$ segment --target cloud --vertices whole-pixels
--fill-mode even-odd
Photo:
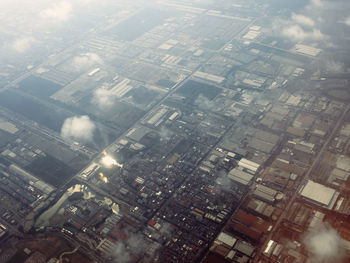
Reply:
[[[299,24],[307,27],[311,27],[315,26],[315,24],[314,20],[306,16],[305,15],[292,13],[292,20]]]
[[[53,6],[44,10],[40,13],[40,17],[43,19],[47,19],[49,20],[61,22],[66,21],[70,18],[73,10],[72,5],[70,2],[66,1],[62,1],[58,3],[53,5]]]
[[[308,232],[305,236],[303,241],[311,257],[311,262],[324,263],[332,262],[336,263],[341,261],[344,256],[344,241],[339,235],[336,230],[332,229],[332,228],[322,225],[317,227],[316,227]]]
[[[115,103],[116,97],[114,93],[110,90],[104,87],[101,87],[94,91],[93,97],[92,99],[92,103],[96,104],[100,109],[105,109],[110,107]]]
[[[322,40],[327,39],[327,36],[322,33],[319,29],[315,29],[313,30],[311,31],[313,32],[308,33],[308,37],[314,40]]]
[[[293,25],[283,29],[282,32],[283,35],[287,37],[291,38],[295,40],[301,40],[305,39],[307,34],[306,33],[301,27],[297,25]]]
[[[85,53],[78,56],[74,57],[70,64],[68,65],[69,69],[67,69],[76,72],[81,72],[89,70],[92,67],[97,64],[102,64],[103,62],[101,58],[95,53]]]
[[[11,48],[15,51],[20,53],[24,53],[25,52],[31,48],[33,44],[37,42],[35,38],[33,37],[20,37],[22,38],[17,38],[14,42],[10,44]]]
[[[344,72],[344,69],[345,67],[343,63],[334,61],[335,60],[328,60],[325,62],[326,70],[329,72]]]
[[[283,18],[276,19],[273,28],[279,35],[290,38],[291,41],[298,42],[306,41],[307,42],[313,42],[313,44],[320,44],[330,46],[331,38],[327,35],[322,32],[326,32],[329,27],[329,23],[333,23],[332,21],[326,12],[325,7],[325,3],[320,0],[310,0],[305,8],[303,13],[297,14],[292,12],[290,19],[281,19]]]
[[[209,110],[213,108],[214,108],[215,104],[215,103],[209,100],[208,98],[201,94],[200,93],[194,103],[196,105],[201,109],[204,109]]]
[[[350,26],[350,16],[348,17],[347,18],[344,23],[348,26]]]
[[[160,130],[159,134],[161,138],[162,139],[167,141],[167,140],[171,139],[171,138],[173,134],[173,132],[167,128],[163,126],[162,126]]]
[[[61,136],[66,139],[75,140],[83,142],[91,142],[93,138],[94,132],[96,128],[95,124],[92,122],[88,116],[84,115],[85,116],[76,116],[69,118],[66,119],[63,124],[61,130]]]
[[[327,36],[322,33],[319,29],[313,29],[309,31],[307,30],[305,30],[298,25],[293,25],[291,26],[286,27],[282,30],[282,34],[287,37],[292,39],[293,40],[297,41],[310,40],[323,40],[327,38]]]
[[[324,6],[324,2],[323,2],[320,0],[311,0],[310,3],[311,8],[313,6],[319,8],[323,8]]]

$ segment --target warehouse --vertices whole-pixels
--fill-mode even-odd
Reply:
[[[255,172],[259,169],[260,165],[256,163],[251,161],[244,158],[243,158],[239,161],[238,165],[244,168],[252,171]]]
[[[229,172],[228,177],[232,180],[239,183],[244,185],[248,185],[251,181],[254,176],[250,174],[245,172],[238,168],[234,168],[236,169],[233,169]]]
[[[305,198],[307,200],[318,205],[325,207],[329,209],[332,209],[336,201],[339,194],[336,190],[333,189],[315,182],[309,180],[306,184],[300,191],[301,196]]]

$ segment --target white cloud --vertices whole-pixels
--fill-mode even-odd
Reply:
[[[162,126],[160,130],[159,134],[162,139],[167,141],[168,140],[172,137],[173,133],[173,132],[164,126]]]
[[[330,72],[344,72],[344,64],[339,62],[337,62],[333,60],[328,60],[328,62],[327,60],[325,64],[326,66],[326,70]]]
[[[276,19],[273,28],[277,34],[290,38],[291,41],[297,42],[301,42],[305,41],[313,45],[321,45],[329,47],[334,45],[330,36],[323,33],[327,31],[332,26],[326,23],[333,23],[326,11],[326,2],[319,0],[310,0],[307,5],[303,12],[298,14],[292,12],[290,19],[281,19],[283,18]]]
[[[92,102],[97,105],[100,109],[105,109],[110,107],[114,104],[116,97],[111,90],[106,89],[105,87],[98,88],[100,89],[95,90],[93,95]]]
[[[63,124],[61,130],[61,135],[63,138],[80,141],[81,142],[91,142],[93,138],[94,132],[96,128],[95,124],[92,122],[88,116],[84,115],[85,116],[76,116],[69,118],[66,119]]]
[[[91,0],[75,0],[75,3],[84,5],[98,2],[99,1]]]
[[[323,40],[327,38],[327,36],[322,33],[319,29],[313,29],[309,34],[308,32],[308,37],[311,39],[316,40],[320,40],[324,39]]]
[[[335,262],[341,262],[342,257],[344,256],[344,241],[339,235],[336,230],[328,227],[328,228],[322,225],[315,228],[308,232],[304,238],[304,243],[311,257],[312,262],[322,263]]]
[[[31,48],[34,43],[37,42],[35,38],[33,37],[20,37],[22,38],[18,38],[12,43],[10,45],[13,50],[17,52],[22,53],[26,52],[27,50]]]
[[[75,72],[82,72],[88,70],[92,67],[97,64],[102,64],[103,62],[101,58],[95,53],[86,53],[79,56],[74,57],[72,61],[69,66],[69,69],[67,70],[71,70]]]
[[[311,6],[318,7],[319,8],[323,8],[324,6],[324,2],[323,2],[320,0],[311,0]]]
[[[345,24],[348,26],[350,26],[350,16],[345,20]]]
[[[306,38],[306,33],[300,26],[296,25],[292,26],[290,26],[286,28],[283,29],[282,34],[286,36],[287,37],[291,38],[298,41],[303,40]]]
[[[209,100],[208,98],[201,94],[200,93],[194,103],[196,105],[201,109],[203,109],[210,110],[214,108],[215,104],[215,103]]]
[[[68,20],[71,16],[73,10],[72,5],[70,2],[66,1],[62,1],[58,3],[53,5],[53,6],[44,10],[40,13],[40,17],[43,19],[47,19],[49,20],[56,21],[60,22]]]
[[[314,29],[310,31],[307,31],[302,28],[298,25],[294,25],[286,27],[282,30],[282,34],[287,37],[292,38],[290,39],[296,41],[311,40],[322,40],[326,39],[326,36],[318,29]]]
[[[297,23],[304,26],[311,27],[315,26],[315,24],[314,20],[309,17],[305,16],[306,15],[292,13],[292,20],[293,20]]]

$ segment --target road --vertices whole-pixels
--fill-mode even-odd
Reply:
[[[80,247],[79,244],[74,250],[66,252],[63,252],[59,257],[59,263],[63,263],[63,257],[66,255],[70,255],[75,253]]]

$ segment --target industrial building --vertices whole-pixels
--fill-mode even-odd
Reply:
[[[301,44],[297,44],[295,47],[296,52],[307,55],[315,57],[316,56],[321,52],[321,49],[316,48],[311,46]]]
[[[239,161],[238,165],[244,168],[253,172],[255,172],[259,169],[260,165],[252,161],[248,160],[244,158],[243,158]]]
[[[230,179],[243,185],[247,185],[250,184],[251,181],[254,176],[252,174],[245,172],[242,170],[238,168],[234,168],[229,172],[228,176]]]
[[[336,191],[336,190],[310,180],[309,179],[307,183],[306,184],[300,191],[301,196],[307,200],[315,204],[325,207],[329,209],[332,209],[340,193]]]
[[[276,201],[276,199],[280,199],[282,198],[281,194],[277,193],[279,192],[277,191],[261,184],[258,184],[253,192],[253,195],[258,198],[264,201],[266,201],[272,203]]]

